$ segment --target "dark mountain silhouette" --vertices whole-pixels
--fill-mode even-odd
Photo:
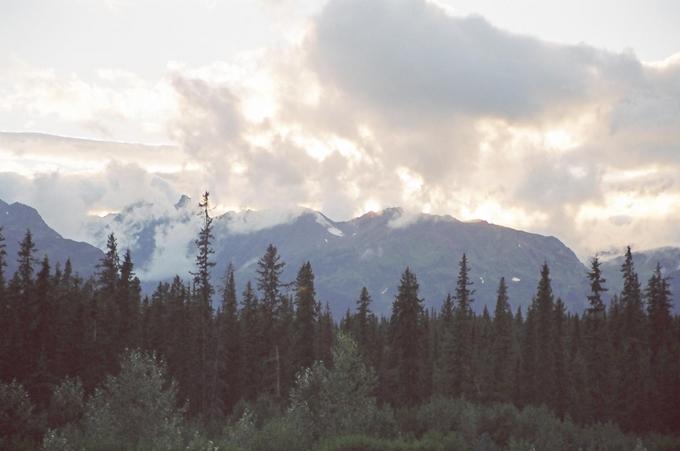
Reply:
[[[31,230],[36,247],[35,257],[40,260],[47,254],[53,268],[59,262],[62,266],[70,258],[74,271],[83,276],[89,276],[96,270],[96,266],[103,254],[101,250],[87,243],[66,239],[47,225],[37,211],[32,207],[19,203],[8,204],[0,199],[0,226],[5,239],[8,266],[5,271],[10,275],[16,271],[16,259],[19,243],[24,237],[27,229]]]
[[[292,281],[301,263],[311,261],[316,277],[317,295],[323,302],[328,301],[335,315],[340,315],[349,307],[353,308],[361,286],[367,286],[375,302],[374,309],[381,313],[388,313],[401,273],[407,265],[417,274],[425,305],[437,308],[448,292],[453,292],[459,261],[464,252],[468,254],[475,291],[473,307],[480,312],[484,305],[493,306],[500,277],[507,278],[512,307],[529,305],[536,288],[541,265],[546,262],[550,265],[556,296],[561,296],[571,310],[580,311],[585,305],[586,269],[573,252],[556,238],[525,232],[483,222],[462,222],[451,217],[422,214],[411,215],[396,207],[337,223],[314,210],[299,210],[295,214],[267,211],[230,212],[216,218],[214,224],[216,259],[215,277],[221,276],[230,260],[235,265],[238,284],[242,286],[255,276],[256,263],[270,242],[276,245],[286,265],[284,280]],[[193,203],[184,198],[174,206],[158,212],[158,208],[148,203],[137,203],[116,214],[95,221],[90,227],[99,246],[111,230],[117,233],[122,244],[129,245],[138,268],[148,287],[152,289],[161,275],[157,268],[178,257],[166,251],[169,246],[177,249],[177,240],[181,240],[182,265],[162,277],[169,277],[176,272],[186,275],[192,260],[191,254],[193,233],[186,233],[194,222]]]

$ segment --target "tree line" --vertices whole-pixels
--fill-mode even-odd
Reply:
[[[644,286],[639,282],[629,247],[622,266],[623,290],[605,304],[606,284],[597,258],[592,259],[587,277],[589,281],[588,308],[582,313],[568,312],[562,300],[552,292],[549,265],[543,264],[536,292],[528,309],[512,312],[505,279],[500,280],[493,315],[485,308],[481,314],[473,313],[474,286],[469,276],[470,262],[462,255],[453,292],[444,299],[439,309],[425,310],[416,275],[407,267],[402,274],[390,317],[377,317],[371,310],[371,295],[365,287],[358,290],[356,308],[335,323],[327,306],[316,297],[312,264],[305,261],[290,284],[280,279],[285,264],[273,244],[257,262],[257,278],[237,294],[234,266],[229,265],[221,281],[213,280],[212,222],[207,192],[200,203],[202,226],[197,238],[195,266],[188,281],[177,276],[170,282],[161,282],[150,296],[143,296],[129,250],[120,255],[115,236],[109,235],[106,251],[93,277],[85,280],[73,273],[70,263],[53,268],[47,257],[37,262],[35,244],[29,230],[20,244],[17,272],[7,279],[3,271],[7,257],[0,230],[0,380],[22,385],[39,412],[47,412],[56,387],[64,380],[76,379],[88,395],[120,369],[120,357],[128,350],[138,349],[153,352],[162,359],[189,417],[208,424],[227,417],[245,402],[267,402],[280,407],[289,405],[300,372],[318,362],[330,371],[334,367],[333,344],[339,332],[354,339],[363,364],[374,371],[376,383],[371,392],[378,404],[398,409],[419,407],[438,395],[480,404],[507,403],[520,407],[545,405],[559,418],[568,418],[579,424],[614,422],[627,432],[680,434],[680,318],[673,315],[670,288],[660,265]]]

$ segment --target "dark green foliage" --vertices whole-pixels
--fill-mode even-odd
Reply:
[[[295,347],[296,351],[295,362],[295,369],[310,367],[315,359],[315,352],[314,345],[316,337],[317,309],[317,304],[315,299],[314,276],[310,262],[307,262],[303,264],[298,273],[295,286],[295,305],[296,309],[295,318]]]
[[[469,449],[468,444],[455,433],[450,433],[445,435],[437,434],[429,434],[418,440],[388,439],[382,439],[363,435],[351,436],[345,436],[325,441],[315,448],[317,451],[441,451],[461,451]]]
[[[280,317],[282,311],[282,295],[280,291],[281,285],[280,277],[285,265],[281,260],[276,247],[270,244],[267,249],[264,256],[258,261],[257,278],[257,287],[260,292],[259,307],[259,321],[260,335],[257,342],[258,346],[257,354],[263,365],[261,374],[262,380],[261,389],[280,400],[282,396],[281,383],[282,350],[280,346],[281,340],[289,338],[280,336],[284,330],[281,326]]]
[[[230,263],[225,276],[225,283],[222,293],[222,304],[216,316],[217,340],[216,347],[217,351],[216,368],[215,372],[217,396],[221,401],[221,410],[223,414],[228,414],[240,397],[242,374],[241,345],[241,334],[238,316],[238,310],[234,272],[234,267]]]
[[[421,379],[423,368],[423,323],[424,319],[422,301],[418,296],[419,286],[415,275],[407,267],[402,275],[398,293],[393,304],[389,330],[390,342],[390,365],[392,373],[392,401],[399,405],[414,405],[419,401],[422,395],[422,388]]]
[[[227,268],[219,308],[212,310],[210,219],[206,195],[200,204],[204,225],[197,241],[197,260],[191,284],[177,277],[143,299],[129,252],[119,255],[115,237],[111,236],[95,277],[84,281],[74,274],[70,264],[52,266],[46,258],[37,263],[32,234],[24,236],[18,258],[19,270],[4,284],[2,242],[0,237],[0,327],[1,429],[4,449],[35,448],[43,436],[46,449],[66,449],[73,444],[88,449],[151,448],[204,449],[313,449],[318,446],[334,449],[550,449],[678,449],[680,390],[680,318],[671,314],[672,296],[660,265],[642,290],[629,251],[621,270],[625,288],[605,305],[605,281],[595,258],[589,272],[588,308],[582,315],[568,311],[552,288],[549,267],[545,265],[530,309],[512,315],[504,278],[500,280],[494,312],[473,313],[469,261],[462,256],[454,295],[445,298],[439,311],[423,311],[416,276],[408,268],[403,274],[390,319],[378,318],[371,311],[371,296],[363,288],[355,305],[336,328],[327,302],[316,300],[311,262],[303,263],[293,284],[280,281],[284,263],[273,245],[268,247],[258,266],[257,294],[249,281],[243,294],[237,294],[234,267]],[[138,347],[146,352],[125,353]]]
[[[473,315],[471,306],[473,290],[471,289],[472,283],[469,277],[469,269],[466,255],[463,254],[460,264],[455,294],[456,306],[453,321],[453,329],[450,359],[450,366],[446,369],[452,372],[451,387],[451,394],[456,396],[463,395],[469,397],[473,396],[473,352],[472,319]]]
[[[260,349],[259,342],[260,338],[259,307],[257,298],[250,282],[248,282],[244,291],[242,301],[242,307],[240,312],[241,336],[241,341],[243,361],[242,371],[244,396],[247,399],[254,400],[258,392],[262,375],[261,363],[259,359],[259,353]]]
[[[606,314],[602,294],[607,291],[605,287],[605,280],[601,273],[599,259],[593,258],[591,265],[591,269],[588,274],[591,290],[588,296],[589,306],[584,316],[585,338],[585,346],[583,350],[583,357],[585,361],[585,373],[582,377],[589,382],[587,397],[583,400],[588,404],[582,407],[586,410],[585,416],[590,419],[611,419],[612,389],[611,385],[612,375],[610,359],[612,352],[606,327]]]
[[[8,384],[0,383],[0,448],[5,449],[17,449],[22,448],[29,449],[30,444],[35,434],[32,415],[34,408],[25,389],[16,380]]]
[[[176,406],[176,387],[174,383],[167,380],[165,364],[154,356],[136,351],[130,351],[123,356],[120,373],[115,376],[108,376],[102,388],[96,390],[86,404],[80,426],[76,429],[59,430],[46,436],[44,448],[51,449],[68,444],[77,449],[106,450],[126,449],[135,450],[156,450],[169,449],[179,442],[179,428],[181,421],[181,411]]]
[[[507,293],[507,286],[503,277],[499,284],[497,300],[494,313],[493,324],[492,345],[490,353],[492,361],[492,377],[491,396],[494,400],[507,402],[511,400],[513,379],[512,378],[512,372],[514,368],[513,347],[513,318]]]

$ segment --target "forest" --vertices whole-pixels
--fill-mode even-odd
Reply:
[[[285,261],[272,244],[257,263],[257,278],[237,294],[234,268],[230,265],[221,280],[213,280],[212,222],[207,192],[200,204],[202,227],[195,241],[195,267],[186,280],[178,276],[144,297],[129,251],[120,252],[114,235],[109,236],[106,252],[93,277],[84,279],[73,273],[70,263],[52,266],[46,257],[40,261],[30,229],[26,233],[17,256],[18,270],[10,277],[3,272],[8,257],[0,229],[0,449],[17,450],[394,450],[680,450],[680,317],[672,314],[672,295],[660,265],[648,281],[639,281],[629,247],[621,271],[624,290],[609,297],[598,259],[592,258],[587,276],[590,288],[585,312],[571,312],[551,289],[550,268],[545,263],[529,309],[512,311],[505,280],[499,279],[495,309],[473,312],[474,290],[466,255],[461,255],[457,274],[451,274],[451,292],[436,310],[424,309],[416,273],[405,267],[389,317],[379,317],[371,311],[371,293],[356,286],[356,307],[336,322],[327,304],[316,298],[312,263],[303,263],[293,281],[280,280]]]

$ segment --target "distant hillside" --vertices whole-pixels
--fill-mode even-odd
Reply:
[[[53,268],[57,262],[64,263],[70,257],[74,271],[83,276],[89,276],[94,272],[97,263],[103,255],[102,251],[91,245],[83,242],[79,242],[64,238],[45,223],[37,211],[33,208],[20,203],[7,204],[0,199],[0,226],[5,239],[8,266],[5,272],[10,275],[16,271],[16,259],[19,243],[24,237],[27,229],[31,230],[36,246],[36,259],[42,259],[44,255],[48,256]]]
[[[479,312],[485,304],[492,308],[500,276],[506,277],[513,307],[529,305],[536,287],[540,266],[546,261],[551,267],[555,294],[563,298],[572,311],[584,308],[586,269],[573,252],[556,238],[534,234],[482,222],[469,223],[459,221],[449,216],[411,215],[394,208],[341,222],[333,221],[319,212],[301,209],[294,212],[259,211],[231,212],[215,218],[216,276],[221,276],[230,260],[236,266],[239,286],[255,276],[255,264],[269,243],[275,244],[287,265],[284,274],[285,281],[292,281],[299,266],[309,259],[315,271],[317,293],[321,300],[330,302],[334,314],[339,315],[353,305],[361,287],[367,286],[375,302],[375,310],[388,314],[402,272],[408,265],[417,274],[426,306],[438,307],[446,294],[454,289],[459,260],[464,252],[468,254],[475,291],[475,307]],[[122,246],[130,246],[141,276],[149,286],[176,273],[186,276],[192,262],[192,244],[198,225],[193,202],[184,196],[177,205],[164,208],[147,203],[137,203],[116,214],[92,221],[90,231],[96,244],[102,246],[108,233],[115,232]]]
[[[674,312],[680,312],[680,248],[674,247],[662,247],[662,248],[633,252],[633,261],[640,280],[643,290],[656,267],[657,262],[661,265],[661,269],[664,276],[669,278],[670,284],[670,288],[674,298]],[[623,286],[621,274],[621,268],[623,261],[623,255],[603,262],[602,267],[604,275],[607,280],[607,286],[611,295],[620,292]]]

